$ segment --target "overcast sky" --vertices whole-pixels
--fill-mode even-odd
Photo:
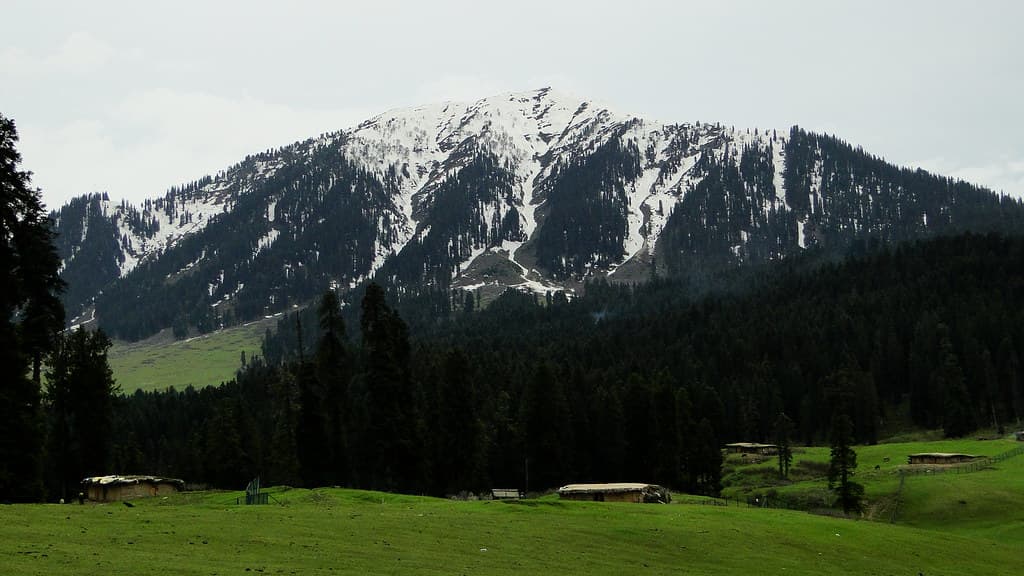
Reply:
[[[251,153],[353,125],[387,109],[445,100],[466,100],[547,86],[630,113],[669,122],[710,121],[745,127],[785,128],[794,124],[836,135],[890,161],[962,178],[1024,198],[1024,33],[1024,1],[828,1],[570,2],[521,0],[453,2],[307,2],[295,1],[56,2],[5,0],[0,5],[4,31],[0,39],[0,112],[16,121],[21,137],[20,151],[51,208],[73,196],[98,190],[135,201],[162,194],[168,187],[225,168]]]

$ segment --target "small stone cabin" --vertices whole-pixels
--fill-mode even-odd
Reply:
[[[958,453],[920,453],[908,455],[908,464],[953,464],[972,461],[978,456]]]
[[[1024,430],[1020,431],[1015,432],[1015,436],[1017,441],[1024,441]]]
[[[111,475],[107,476],[85,478],[82,482],[83,488],[89,500],[100,502],[117,501],[172,494],[184,490],[184,480],[149,476],[127,476]]]
[[[639,483],[607,483],[603,484],[572,484],[561,487],[558,491],[560,498],[568,500],[610,502],[647,503],[667,503],[671,501],[671,496],[668,490],[658,485]]]
[[[774,455],[778,454],[778,446],[773,444],[764,444],[744,442],[726,444],[726,450],[730,453],[765,455]]]

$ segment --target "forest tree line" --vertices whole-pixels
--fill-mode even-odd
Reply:
[[[855,241],[844,260],[822,247],[776,262],[724,271],[717,291],[695,290],[687,277],[659,278],[637,286],[590,282],[580,298],[510,292],[484,307],[475,294],[439,288],[425,298],[444,305],[415,307],[416,299],[389,300],[390,291],[373,283],[358,290],[358,305],[342,307],[335,293],[325,292],[316,307],[288,316],[232,381],[205,388],[119,395],[105,357],[111,343],[102,332],[65,331],[58,258],[51,225],[26,172],[19,171],[14,123],[0,116],[0,267],[10,275],[0,298],[0,501],[66,497],[83,477],[115,472],[160,474],[225,488],[238,488],[258,473],[271,483],[305,486],[337,485],[442,495],[503,485],[539,490],[579,481],[646,481],[696,493],[715,494],[719,487],[721,444],[732,441],[771,441],[781,414],[787,414],[801,443],[822,443],[836,418],[849,418],[855,441],[871,443],[893,427],[942,428],[947,436],[961,436],[981,427],[1019,427],[1024,411],[1020,358],[1024,337],[1024,239],[1018,236],[964,235],[889,246]]]
[[[270,482],[312,486],[328,484],[444,495],[501,485],[542,490],[577,481],[645,481],[689,492],[713,494],[718,490],[721,445],[734,441],[773,441],[780,413],[792,419],[796,442],[825,444],[835,416],[849,416],[857,443],[875,443],[886,431],[941,427],[948,436],[962,436],[982,427],[1004,431],[1020,426],[1024,403],[1019,361],[1024,334],[1024,238],[968,235],[870,250],[842,261],[799,259],[748,274],[743,288],[696,297],[679,281],[659,280],[638,287],[592,283],[583,296],[570,301],[558,294],[546,299],[511,291],[481,310],[470,297],[455,320],[442,323],[418,321],[412,334],[376,284],[366,290],[351,340],[333,294],[326,294],[315,311],[287,316],[266,347],[286,351],[275,362],[252,358],[234,381],[201,390],[138,393],[118,400],[113,447],[117,470],[145,470],[235,488],[259,473]]]

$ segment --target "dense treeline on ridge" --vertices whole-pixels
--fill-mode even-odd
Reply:
[[[439,324],[418,320],[413,335],[375,284],[368,289],[359,308],[359,343],[347,339],[335,297],[328,293],[316,311],[288,316],[267,346],[274,362],[257,357],[233,381],[212,389],[139,393],[118,400],[113,459],[117,470],[148,470],[231,487],[260,472],[271,482],[298,485],[332,484],[442,494],[505,485],[544,489],[572,481],[650,481],[693,492],[717,492],[721,444],[730,441],[772,441],[780,412],[792,418],[799,442],[824,443],[835,415],[848,415],[856,442],[873,443],[888,421],[909,410],[910,425],[942,429],[957,437],[981,427],[1016,427],[1024,414],[1024,396],[1019,363],[1024,334],[1024,238],[966,235],[892,247],[863,248],[845,260],[803,258],[743,274],[742,288],[691,298],[683,281],[659,280],[638,287],[592,283],[584,296],[570,301],[559,295],[544,299],[511,291],[481,311],[469,297],[456,320]]]

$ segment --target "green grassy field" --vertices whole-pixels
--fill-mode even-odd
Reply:
[[[1024,454],[993,465],[990,469],[967,474],[919,475],[907,478],[903,491],[898,519],[900,523],[923,528],[955,532],[959,534],[983,537],[1007,543],[1024,543]]]
[[[1020,566],[1022,547],[983,538],[888,524],[830,518],[798,512],[679,504],[661,505],[561,502],[554,498],[517,502],[463,502],[336,489],[274,491],[275,504],[255,507],[235,506],[236,493],[208,493],[138,501],[131,509],[121,504],[75,505],[19,505],[0,508],[0,558],[6,575],[40,574],[594,574],[1017,574]]]
[[[895,514],[898,523],[919,527],[993,538],[1008,543],[1024,540],[1024,454],[976,472],[908,475]],[[807,509],[823,508],[831,503],[832,496],[827,489],[827,467],[829,447],[796,448],[789,482],[778,479],[776,457],[744,458],[731,454],[725,459],[723,496],[744,500],[755,495],[762,498],[771,493],[776,498]],[[900,442],[856,447],[859,465],[854,480],[864,485],[866,500],[865,518],[886,522],[892,519],[900,480],[899,471],[906,467],[908,454],[920,452],[959,452],[991,457],[1021,445],[1011,439],[991,440],[958,439],[929,442]]]
[[[173,386],[179,390],[189,385],[196,387],[215,385],[233,378],[240,365],[240,357],[243,350],[249,358],[253,352],[258,353],[265,330],[276,326],[276,319],[256,322],[181,341],[170,341],[158,339],[136,343],[115,343],[109,353],[109,361],[115,378],[123,393],[129,394],[137,390],[158,390]]]
[[[0,575],[59,574],[758,574],[1017,574],[1024,555],[1024,456],[1015,457],[975,473],[908,476],[898,501],[899,471],[913,452],[961,452],[992,456],[1020,445],[1012,440],[959,440],[921,441],[927,434],[906,438],[911,441],[857,447],[859,466],[856,480],[865,485],[868,508],[864,520],[837,519],[798,511],[698,505],[707,499],[677,495],[676,503],[668,506],[562,502],[553,497],[519,502],[463,502],[347,490],[273,490],[277,503],[256,508],[234,505],[239,493],[211,492],[136,501],[133,508],[121,504],[0,506]],[[242,350],[251,355],[271,320],[186,341],[115,346],[110,361],[122,390],[214,385],[235,375]],[[832,498],[826,487],[828,447],[797,448],[790,482],[777,479],[775,458],[726,458],[724,495],[738,499],[772,493],[809,509],[826,507]],[[898,502],[897,524],[888,522]]]

